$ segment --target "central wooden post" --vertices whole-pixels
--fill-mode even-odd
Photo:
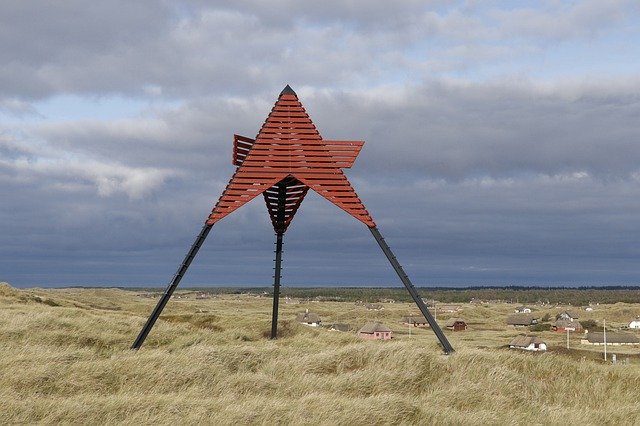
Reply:
[[[277,339],[277,326],[281,273],[282,252],[284,229],[286,201],[286,183],[282,181],[278,185],[278,205],[276,227],[276,241],[274,277],[273,307],[272,314],[271,339]]]

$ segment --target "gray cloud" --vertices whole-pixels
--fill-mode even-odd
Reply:
[[[478,176],[509,176],[521,174],[560,174],[583,173],[599,178],[627,178],[639,169],[640,155],[636,145],[640,131],[639,82],[633,79],[614,87],[589,85],[556,89],[523,82],[512,82],[469,84],[431,82],[417,86],[348,93],[332,92],[311,92],[303,100],[326,139],[345,137],[368,140],[359,163],[365,173],[373,168],[394,174],[450,179],[462,179]],[[254,136],[271,107],[266,99],[242,102],[211,99],[191,102],[180,107],[159,111],[155,116],[105,121],[87,120],[34,124],[33,133],[55,150],[69,151],[106,162],[115,161],[134,167],[162,167],[182,174],[212,165],[225,168],[218,178],[229,172],[229,144],[234,132]]]
[[[605,29],[623,22],[630,9],[637,9],[633,1],[605,2],[593,0],[567,3],[559,2],[548,2],[543,9],[523,8],[508,10],[497,10],[490,14],[498,21],[504,29],[505,35],[527,37],[546,40],[563,40],[586,36],[591,37]]]
[[[637,271],[624,260],[638,255],[632,237],[638,225],[638,156],[634,143],[640,131],[630,118],[637,114],[637,101],[621,88],[555,91],[531,84],[467,85],[432,83],[409,88],[355,93],[312,92],[300,97],[325,138],[363,138],[367,140],[362,156],[348,173],[362,198],[406,264],[408,270],[430,284],[462,283],[561,282],[628,282]],[[16,161],[1,163],[6,191],[28,194],[16,208],[49,218],[42,225],[33,217],[4,238],[9,241],[23,232],[32,235],[23,246],[5,243],[19,252],[50,253],[53,232],[46,231],[51,224],[68,236],[54,240],[64,246],[62,261],[83,264],[106,252],[95,280],[111,283],[119,264],[145,282],[156,282],[157,274],[134,270],[139,256],[151,262],[154,256],[164,263],[178,262],[233,171],[229,159],[231,134],[236,131],[253,137],[269,110],[267,99],[248,102],[197,101],[157,113],[153,118],[106,121],[84,120],[32,126],[34,132],[46,147],[30,148],[14,140],[3,145]],[[363,226],[318,196],[308,199],[287,236],[288,282],[379,284],[395,282]],[[219,223],[189,282],[252,283],[268,269],[271,234],[261,199]],[[52,165],[42,161],[57,153],[66,153]],[[118,258],[119,251],[134,253],[131,258]],[[247,267],[245,257],[255,260],[255,265]],[[162,266],[168,275],[173,266]]]
[[[403,2],[393,6],[369,1],[308,3],[284,0],[276,2],[121,2],[99,5],[71,2],[53,6],[45,2],[20,2],[0,5],[0,52],[7,60],[0,72],[0,280],[23,285],[70,284],[163,285],[171,275],[233,172],[230,162],[232,133],[255,136],[283,85],[291,82],[325,139],[364,139],[367,143],[348,176],[416,284],[637,283],[639,190],[640,82],[632,69],[621,69],[617,76],[581,72],[582,77],[538,79],[509,71],[484,74],[487,66],[521,69],[518,60],[561,42],[582,43],[608,34],[638,17],[633,3],[549,2],[541,9],[488,7],[472,2]],[[389,284],[397,281],[365,228],[331,204],[311,194],[286,235],[286,284]],[[216,224],[210,238],[186,280],[185,284],[271,284],[273,235],[261,198]],[[117,118],[48,119],[39,110],[39,101],[72,94],[90,103],[117,94],[146,106],[138,114]]]
[[[267,93],[276,90],[283,82],[320,87],[366,87],[381,81],[390,81],[427,72],[466,71],[473,63],[486,65],[518,57],[523,49],[536,49],[535,45],[503,45],[504,39],[516,37],[589,38],[632,17],[632,3],[580,2],[570,8],[551,2],[545,10],[519,8],[486,12],[465,2],[454,3],[409,1],[389,6],[383,2],[337,2],[307,3],[280,1],[276,4],[250,1],[209,3],[195,2],[111,2],[100,5],[74,1],[62,5],[45,2],[17,2],[4,4],[0,10],[0,52],[6,60],[0,72],[0,98],[42,99],[62,92],[93,95],[116,94],[143,97],[162,95],[173,99],[208,94],[230,94]]]
[[[555,90],[519,82],[464,84],[434,82],[415,87],[393,88],[358,95],[318,96],[309,105],[318,104],[318,120],[325,124],[331,134],[357,134],[369,141],[362,161],[381,170],[426,176],[458,179],[476,175],[507,176],[522,173],[556,174],[582,172],[602,176],[627,177],[638,170],[640,154],[636,147],[640,132],[639,121],[633,118],[640,116],[638,81],[634,79],[616,88],[571,88]]]

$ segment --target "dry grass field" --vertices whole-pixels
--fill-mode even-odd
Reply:
[[[571,336],[570,349],[566,350],[566,336],[550,332],[531,333],[542,337],[551,347],[547,353],[535,354],[505,349],[507,342],[519,332],[505,326],[504,317],[513,312],[514,304],[462,305],[459,313],[470,325],[466,332],[446,332],[457,351],[448,357],[442,354],[430,330],[409,329],[398,322],[400,317],[418,311],[409,303],[384,303],[384,310],[372,311],[348,302],[281,303],[280,339],[272,341],[265,338],[270,329],[271,299],[244,295],[222,295],[200,300],[183,290],[184,297],[171,300],[140,352],[128,350],[157,299],[115,289],[18,290],[0,283],[0,424],[62,423],[67,424],[349,424],[640,424],[640,348],[608,349],[619,356],[617,365],[602,362],[601,349],[581,347],[578,336]],[[390,341],[362,341],[352,333],[341,333],[296,324],[294,315],[306,309],[320,314],[324,323],[347,322],[357,327],[376,319],[393,329],[395,338]],[[599,305],[594,312],[579,311],[587,319],[603,319],[616,328],[640,312],[640,306],[631,304]],[[539,308],[538,314],[556,314],[561,308]],[[438,315],[441,325],[453,314]]]

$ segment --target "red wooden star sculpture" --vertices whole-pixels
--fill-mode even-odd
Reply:
[[[371,232],[441,343],[445,353],[451,353],[453,349],[388,246],[380,234],[373,220],[350,184],[342,169],[351,168],[365,141],[323,140],[294,91],[287,85],[283,90],[255,139],[234,134],[233,163],[237,168],[230,181],[207,219],[203,228],[133,345],[132,349],[139,349],[214,224],[259,195],[263,194],[276,235],[276,253],[271,337],[276,338],[283,236],[310,188],[366,225]]]
[[[285,231],[310,188],[371,228],[375,224],[341,169],[351,168],[365,141],[345,141],[323,140],[294,91],[287,84],[255,139],[234,135],[233,163],[238,167],[208,219],[207,223],[212,225],[257,196],[263,193],[275,232]],[[279,223],[277,216],[278,207],[277,195],[283,186],[286,194],[284,223]]]

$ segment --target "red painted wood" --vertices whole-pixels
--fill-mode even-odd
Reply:
[[[259,195],[263,194],[274,228],[278,231],[276,222],[278,183],[286,185],[286,202],[284,232],[290,223],[310,188],[371,228],[375,224],[341,169],[351,168],[365,141],[323,140],[296,95],[290,92],[281,94],[255,139],[234,134],[233,163],[238,167],[207,220],[207,224],[213,224]]]

